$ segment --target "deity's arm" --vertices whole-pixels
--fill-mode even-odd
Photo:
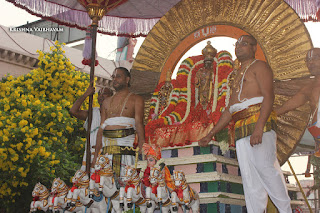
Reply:
[[[144,101],[142,97],[137,95],[136,97],[135,104],[135,118],[136,128],[138,139],[138,146],[140,150],[142,150],[142,146],[145,142],[145,133],[143,121],[144,119]]]
[[[292,97],[281,106],[275,109],[275,112],[279,115],[283,114],[289,111],[296,109],[296,108],[301,106],[306,103],[309,99],[310,94],[312,90],[312,84],[307,84],[309,85],[304,86],[299,92]]]

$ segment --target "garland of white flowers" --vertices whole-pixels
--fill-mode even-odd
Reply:
[[[229,143],[227,141],[223,140],[219,142],[220,141],[217,141],[218,143],[218,145],[221,151],[222,155],[225,155],[226,153],[229,149]],[[213,140],[211,140],[210,143],[214,144],[215,141]]]
[[[188,76],[187,85],[187,107],[186,112],[183,119],[179,122],[182,123],[187,119],[187,118],[190,112],[191,104],[191,87],[192,73],[194,69],[191,69],[191,70]],[[194,67],[202,63],[204,63],[204,60],[201,60],[199,61],[192,66]]]
[[[223,140],[224,141],[220,141],[219,144],[219,145],[221,152],[223,155],[226,154],[226,153],[229,149],[229,143],[227,141]]]
[[[215,81],[214,84],[214,98],[212,106],[212,112],[215,112],[217,106],[218,94],[218,85],[219,87],[218,83],[219,85],[218,78],[218,70],[219,66],[218,65],[218,61],[216,57],[214,57],[214,61],[216,62],[216,73],[214,81]]]

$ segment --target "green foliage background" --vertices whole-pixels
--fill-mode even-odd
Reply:
[[[89,84],[89,75],[76,70],[62,50],[62,45],[56,42],[49,53],[39,52],[39,61],[37,69],[32,70],[29,74],[15,78],[11,76],[7,76],[0,81],[0,212],[28,212],[32,198],[32,191],[36,183],[40,182],[50,189],[54,178],[59,177],[69,183],[76,170],[80,168],[85,144],[85,131],[83,127],[83,122],[69,115],[69,110],[75,100],[84,93]],[[98,105],[95,97],[94,107]],[[88,105],[86,101],[84,108]]]

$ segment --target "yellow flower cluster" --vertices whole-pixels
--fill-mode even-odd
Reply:
[[[22,194],[29,194],[31,200],[31,195],[32,187],[40,180],[45,183],[50,183],[58,171],[60,178],[69,179],[80,166],[81,159],[83,152],[83,148],[85,133],[82,122],[69,115],[69,110],[76,99],[83,94],[89,84],[89,75],[76,70],[70,61],[63,55],[64,51],[62,49],[63,45],[56,43],[48,54],[38,50],[39,59],[38,67],[26,75],[15,78],[12,76],[7,76],[0,81],[0,205],[9,208],[13,200],[17,200],[18,196]],[[94,106],[99,106],[95,97]],[[3,204],[1,200],[10,200]],[[27,206],[30,200],[25,200]],[[88,102],[86,102],[84,108],[88,106]]]

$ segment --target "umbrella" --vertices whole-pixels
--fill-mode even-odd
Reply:
[[[95,57],[96,49],[95,50],[96,44],[96,39],[98,23],[99,21],[108,11],[125,2],[127,0],[105,0],[101,1],[89,0],[78,0],[81,5],[86,9],[90,18],[92,19],[91,30],[92,47],[91,54],[90,77],[90,85],[93,86],[94,78]],[[86,153],[86,170],[90,178],[91,151],[90,138],[91,131],[92,117],[92,111],[93,95],[90,95],[89,98],[88,120],[88,124]]]
[[[103,16],[101,20],[99,21],[98,32],[111,35],[136,37],[141,36],[146,36],[157,21],[171,8],[181,0],[6,0],[8,1],[32,14],[40,17],[44,19],[50,20],[66,26],[75,27],[79,29],[86,30],[91,23],[91,19],[88,15],[87,10],[81,2],[91,2],[97,4],[102,4],[105,2],[109,2],[108,4],[112,6]],[[111,5],[116,2],[121,2],[121,4],[115,5]],[[135,27],[132,29],[132,22]]]
[[[181,0],[127,0],[107,12],[103,18],[99,21],[98,32],[111,35],[136,37],[141,36],[146,36],[157,21],[175,5]],[[91,24],[91,20],[87,13],[87,10],[76,0],[6,0],[36,16],[56,22],[60,24],[85,30]],[[320,21],[320,18],[316,15],[320,5],[319,0],[285,0],[296,12],[303,21]],[[129,23],[134,23],[135,26],[133,30],[130,24],[123,24],[127,21]],[[101,0],[90,0],[93,2],[104,2]],[[119,29],[121,25],[124,25]]]

